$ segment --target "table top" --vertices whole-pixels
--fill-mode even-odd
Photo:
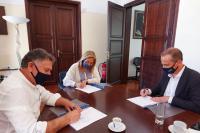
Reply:
[[[155,125],[155,116],[150,110],[141,108],[125,99],[129,98],[134,97],[139,95],[139,90],[133,90],[123,85],[119,85],[107,88],[103,90],[90,94],[89,94],[73,89],[66,88],[66,89],[59,92],[62,96],[71,99],[78,99],[86,103],[104,113],[107,114],[107,117],[97,121],[86,127],[78,131],[80,133],[110,133],[108,126],[109,122],[111,122],[113,117],[120,117],[126,126],[126,133],[168,133],[168,126],[172,124],[174,120],[180,120],[186,122],[189,127],[196,122],[200,121],[200,115],[196,113],[190,111],[186,111],[172,117],[165,119],[163,126],[159,126]],[[50,111],[48,106],[45,106],[44,110],[41,114],[39,120],[51,120],[57,117]],[[58,132],[63,133],[73,133],[78,132],[69,126],[67,126]]]

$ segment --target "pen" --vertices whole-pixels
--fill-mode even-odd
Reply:
[[[85,77],[85,80],[87,80],[87,76],[85,71],[84,73]]]
[[[70,108],[71,110],[72,111],[76,109],[76,107],[74,106]]]
[[[88,80],[86,72],[84,72],[85,76],[86,85],[89,83],[87,82]]]
[[[115,122],[113,122],[113,125],[115,129]]]
[[[143,92],[145,95],[145,91],[148,91],[148,89],[144,89]]]

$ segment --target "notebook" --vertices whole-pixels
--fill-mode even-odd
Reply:
[[[103,89],[106,87],[112,87],[110,84],[106,83],[89,83],[87,84],[98,88]]]
[[[67,113],[69,111],[67,110],[63,107],[51,107],[49,110],[53,112],[56,116],[61,116]],[[79,106],[80,106],[81,109],[84,109],[89,107],[89,104],[83,102],[77,99],[73,99],[75,100],[72,100],[72,102]]]

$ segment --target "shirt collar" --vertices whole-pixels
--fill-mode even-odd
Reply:
[[[176,78],[180,78],[181,77],[184,70],[185,70],[185,66],[183,66],[183,67],[179,73],[173,77],[172,74],[168,74],[169,77],[172,78],[170,77]]]
[[[31,88],[35,88],[36,86],[29,81],[20,70],[17,70],[16,73],[18,77],[19,78],[26,82]]]

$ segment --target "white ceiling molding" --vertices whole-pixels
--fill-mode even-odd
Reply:
[[[20,5],[24,5],[24,0],[0,0],[0,4],[13,4]]]
[[[114,3],[118,4],[122,6],[127,3],[131,1],[134,1],[132,0],[71,0],[74,1],[80,1],[81,3],[81,8],[83,13],[88,12],[101,13],[106,14],[107,12],[107,6],[108,1],[110,1]],[[24,0],[0,0],[0,5],[1,3],[4,4],[9,4],[24,5]]]
[[[74,1],[81,1],[81,3],[97,3],[106,2],[107,4],[107,1],[111,1],[115,3],[121,5],[125,5],[123,4],[127,2],[125,1],[134,1],[132,0],[71,0]],[[24,0],[0,0],[0,5],[1,3],[6,4],[20,4],[18,5],[24,4]]]

